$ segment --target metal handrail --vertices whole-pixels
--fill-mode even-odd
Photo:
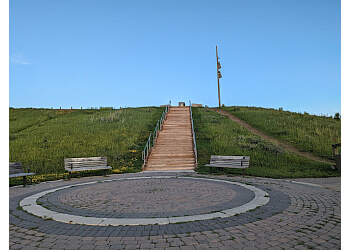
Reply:
[[[189,101],[190,106],[191,122],[192,129],[193,139],[194,151],[195,157],[195,161],[196,167],[198,163],[197,156],[197,152],[196,143],[195,134],[193,122],[192,109],[192,104],[190,100]]]
[[[142,159],[145,160],[146,158],[147,155],[148,157],[150,146],[152,133],[150,133],[150,134],[145,147],[142,153]]]
[[[149,156],[151,149],[156,143],[158,137],[159,131],[161,131],[163,127],[164,121],[165,121],[167,117],[167,113],[169,112],[170,103],[172,102],[169,102],[169,105],[167,105],[161,116],[160,120],[158,120],[157,124],[153,133],[150,133],[150,134],[144,149],[142,153],[142,160],[144,161],[144,165],[145,165]],[[153,137],[153,140],[150,139]]]

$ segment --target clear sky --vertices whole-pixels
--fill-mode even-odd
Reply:
[[[50,0],[9,0],[9,106],[14,107],[70,108],[112,106],[117,108],[124,107],[156,106],[188,100],[210,106],[218,106],[215,45],[217,46],[222,67],[221,90],[221,102],[227,106],[254,106],[270,108],[281,108],[285,110],[334,115],[335,112],[341,112],[341,0],[200,0],[196,1],[170,0]]]

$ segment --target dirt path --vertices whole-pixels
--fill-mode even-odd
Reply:
[[[334,165],[336,163],[311,154],[307,152],[303,152],[296,148],[286,143],[274,138],[267,135],[248,124],[242,120],[227,112],[219,109],[213,108],[211,109],[219,113],[227,116],[232,120],[243,126],[248,130],[254,134],[255,134],[267,140],[271,141],[280,145],[286,148],[294,153],[303,157],[305,157],[315,161],[321,162]]]

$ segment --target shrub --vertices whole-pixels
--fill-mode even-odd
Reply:
[[[336,120],[340,120],[340,113],[336,112],[338,113],[335,113],[334,118]]]

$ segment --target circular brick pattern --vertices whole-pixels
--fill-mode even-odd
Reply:
[[[200,214],[201,209],[196,209],[181,211],[186,213],[185,216],[178,215],[176,211],[170,211],[171,215],[166,212],[162,212],[163,218],[158,212],[150,213],[156,217],[148,218],[143,214],[136,213],[137,217],[130,217],[124,218],[119,216],[103,215],[98,210],[97,214],[90,216],[86,214],[86,210],[81,210],[79,215],[75,215],[64,212],[53,211],[43,205],[38,199],[52,193],[76,187],[86,186],[90,187],[101,182],[88,182],[75,185],[70,185],[48,190],[26,197],[19,203],[22,209],[27,212],[36,216],[46,219],[51,219],[60,222],[75,224],[101,226],[150,225],[158,224],[162,225],[174,223],[182,223],[195,221],[208,220],[216,218],[224,218],[247,212],[260,206],[264,206],[270,199],[267,193],[260,189],[249,185],[222,180],[206,180],[202,179],[201,181],[206,183],[207,187],[209,182],[243,187],[243,199],[232,204],[233,200],[216,206],[209,206],[209,208],[217,207],[225,210],[212,211]],[[166,181],[166,187],[171,187],[169,180],[175,178],[167,176],[160,176],[156,177],[148,177],[126,178],[108,180],[102,181],[104,182],[140,180],[143,181],[144,190],[147,190],[147,182],[153,179]],[[180,181],[176,183],[176,186],[193,186],[187,180],[198,182],[197,178],[186,177],[188,178],[179,177]],[[198,196],[193,191],[192,194],[183,200],[191,199],[195,203]],[[173,190],[169,188],[169,194],[165,195],[168,199],[165,199],[165,202],[169,202],[169,196],[175,195]],[[146,208],[150,204],[154,207],[153,200],[149,200],[142,202]],[[95,199],[89,203],[102,204],[101,200]],[[249,191],[254,195],[252,200],[247,200]],[[93,194],[100,189],[92,187],[90,189]],[[152,194],[155,187],[151,185]],[[239,206],[236,205],[243,202],[243,204]],[[210,204],[210,201],[206,201],[206,204]],[[157,190],[161,189],[158,185]],[[187,213],[195,213],[192,215]],[[203,207],[204,210],[208,207]],[[187,195],[183,193],[184,197]],[[132,215],[135,213],[128,213]],[[231,206],[225,207],[231,204]]]
[[[161,179],[144,179],[122,180],[75,187],[61,190],[45,195],[38,200],[40,204],[50,210],[62,213],[92,217],[125,218],[147,218],[162,217],[185,216],[210,213],[240,206],[249,202],[254,199],[254,192],[241,186],[222,182],[216,182],[198,179],[198,180],[183,178],[173,178]]]
[[[290,202],[289,196],[277,190],[269,188],[268,190],[262,186],[258,186],[268,192],[270,196],[269,202],[264,206],[248,212],[234,216],[209,220],[197,221],[185,223],[179,223],[164,225],[150,225],[128,226],[114,226],[110,227],[106,226],[97,226],[87,225],[69,224],[51,220],[46,220],[30,214],[18,208],[18,205],[21,200],[29,195],[33,195],[37,192],[15,197],[10,200],[10,209],[12,209],[10,217],[10,222],[15,225],[27,228],[36,228],[37,231],[47,233],[51,233],[58,232],[62,235],[73,236],[83,236],[88,237],[94,235],[104,235],[108,228],[108,233],[112,236],[125,236],[129,237],[133,236],[162,235],[195,232],[200,232],[204,230],[208,230],[237,226],[267,218],[280,213],[289,206]],[[204,178],[197,181],[207,182]],[[237,192],[238,197],[242,192]]]
[[[205,207],[213,207],[233,200],[237,195],[233,188],[218,183],[214,183],[181,179],[139,179],[131,180],[117,181],[86,186],[67,191],[67,190],[58,197],[59,202],[67,206],[94,211],[124,213],[146,213],[175,212],[187,210],[198,209]]]

